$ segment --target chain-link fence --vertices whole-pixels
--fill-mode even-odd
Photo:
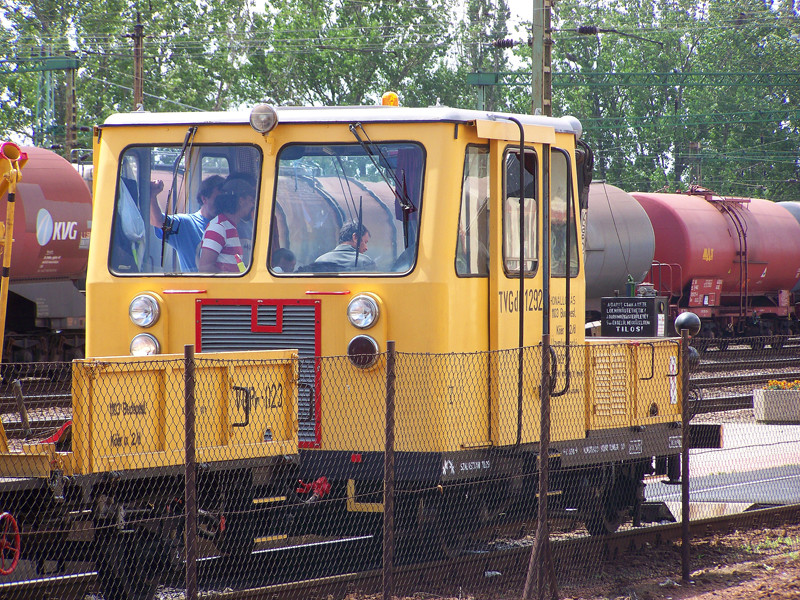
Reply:
[[[299,358],[292,352],[144,359],[4,366],[1,392],[4,435],[0,440],[1,598],[35,598],[47,593],[99,599],[213,597],[256,589],[278,596],[299,580],[332,580],[344,573],[378,573],[377,584],[352,575],[341,588],[401,594],[420,587],[438,595],[485,594],[500,573],[506,586],[515,576],[521,589],[530,567],[533,594],[579,576],[575,567],[602,563],[613,533],[624,536],[681,522],[687,505],[690,521],[796,503],[800,442],[796,400],[759,399],[755,408],[708,411],[709,388],[699,387],[718,360],[731,366],[736,348],[703,348],[689,380],[676,341],[614,343],[593,340],[585,345],[442,355],[389,352],[373,356]],[[757,360],[785,359],[788,347],[773,350],[765,343]],[[790,365],[770,373],[770,380],[794,380]],[[689,482],[682,476],[681,453],[688,438]],[[547,527],[536,527],[542,513]]]

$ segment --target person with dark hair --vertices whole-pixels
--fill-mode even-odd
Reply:
[[[200,209],[193,213],[179,213],[168,216],[165,223],[165,216],[158,204],[157,195],[165,188],[162,180],[151,181],[150,194],[150,221],[156,230],[156,236],[161,240],[163,236],[162,225],[170,227],[166,242],[171,246],[176,249],[181,270],[185,272],[194,272],[198,270],[196,260],[197,250],[208,224],[217,214],[215,200],[225,180],[222,176],[214,175],[203,180],[198,190],[197,199]]]
[[[314,264],[328,264],[335,270],[370,270],[375,269],[376,265],[374,260],[365,254],[369,243],[370,233],[367,227],[354,221],[343,224],[339,234],[339,243],[333,250],[322,255],[316,259]]]
[[[277,248],[272,254],[272,270],[277,273],[291,273],[295,271],[296,262],[296,258],[293,252],[287,248]]]
[[[224,184],[216,201],[219,213],[208,225],[202,239],[198,267],[201,272],[218,272],[237,273],[245,271],[250,258],[244,257],[244,252],[237,227],[243,220],[252,220],[255,207],[256,197],[255,187],[242,180],[231,180]]]
[[[245,217],[237,226],[240,240],[243,250],[243,257],[244,261],[249,263],[252,254],[254,223],[249,217]],[[225,180],[225,186],[230,182],[239,181],[245,182],[257,190],[256,178],[251,173],[240,171],[234,171],[227,176]]]

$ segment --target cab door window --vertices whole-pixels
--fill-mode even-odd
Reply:
[[[567,213],[571,213],[569,233],[570,237],[569,244],[569,269],[570,277],[576,277],[579,269],[577,243],[577,228],[573,197],[571,173],[569,167],[568,155],[561,150],[553,149],[551,156],[551,176],[550,180],[551,192],[551,233],[551,275],[555,277],[565,277],[567,270]]]
[[[535,274],[538,264],[538,205],[536,196],[537,180],[536,153],[532,150],[525,150],[523,158],[523,181],[520,185],[520,159],[518,149],[510,149],[505,153],[504,166],[503,214],[503,252],[505,273],[509,276],[519,276],[521,260],[526,277]],[[520,258],[520,211],[522,211],[523,224],[522,231],[524,237],[523,254]],[[524,202],[520,202],[521,190],[524,190]]]

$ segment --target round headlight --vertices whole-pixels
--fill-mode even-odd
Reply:
[[[265,134],[272,130],[278,123],[278,115],[274,108],[268,104],[258,104],[252,110],[250,116],[250,123],[252,128],[259,133]]]
[[[374,325],[378,318],[379,314],[379,310],[377,302],[371,297],[364,295],[358,295],[349,302],[347,310],[347,316],[352,325],[358,328],[365,329],[369,328]]]
[[[132,322],[136,325],[142,327],[149,327],[156,323],[160,315],[160,308],[158,302],[153,296],[146,294],[142,294],[135,297],[131,302],[129,306],[129,315]]]
[[[130,345],[130,352],[132,356],[146,356],[158,354],[160,351],[160,344],[154,336],[146,333],[135,335]]]
[[[361,368],[368,368],[375,364],[377,360],[379,350],[377,342],[369,336],[365,335],[358,335],[352,339],[348,345],[347,352],[349,359],[354,366]]]

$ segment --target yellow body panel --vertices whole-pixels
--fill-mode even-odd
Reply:
[[[73,365],[73,457],[75,473],[87,474],[117,469],[136,469],[182,465],[184,458],[184,414],[183,357],[165,356],[76,361]],[[209,462],[295,454],[297,445],[296,387],[296,353],[289,351],[226,353],[224,363],[210,360],[216,355],[197,354],[196,375],[196,452],[198,461]],[[250,407],[249,424],[243,428],[234,426],[244,415],[241,399],[234,391],[235,386],[254,390]]]
[[[682,403],[681,380],[679,370],[679,342],[661,340],[659,341],[644,341],[637,346],[635,352],[638,377],[636,387],[636,400],[634,408],[633,420],[635,425],[642,425],[680,421],[682,413]]]
[[[679,345],[673,340],[587,340],[586,367],[586,384],[589,391],[587,407],[586,430],[641,426],[650,424],[680,421],[681,415],[681,384],[678,375]]]
[[[510,121],[501,121],[479,120],[476,123],[478,136],[483,138],[519,142],[519,127],[514,123]],[[551,128],[532,125],[523,125],[525,138],[527,143],[533,142],[551,144],[555,143],[555,131]]]

